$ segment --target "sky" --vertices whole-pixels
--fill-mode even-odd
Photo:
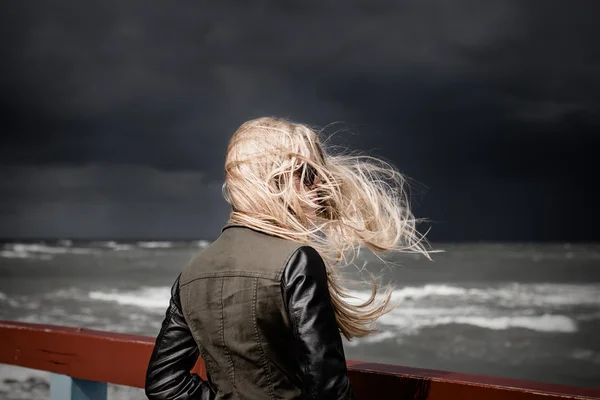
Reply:
[[[0,13],[0,133],[0,238],[215,239],[227,220],[230,206],[222,199],[223,162],[228,139],[243,121],[268,114],[323,127],[333,143],[388,159],[414,182],[411,199],[415,216],[431,221],[419,227],[433,241],[598,241],[600,220],[596,154],[600,147],[600,3],[596,1],[428,1],[277,1],[229,2],[112,0],[7,2]]]

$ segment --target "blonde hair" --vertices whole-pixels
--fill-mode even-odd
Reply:
[[[265,117],[248,121],[241,125],[230,140],[226,154],[224,196],[232,206],[230,223],[243,225],[280,237],[312,246],[320,253],[326,265],[329,287],[339,329],[346,338],[363,337],[377,330],[371,326],[377,318],[390,311],[391,285],[380,297],[376,279],[372,279],[371,297],[362,304],[353,301],[340,268],[353,262],[360,247],[365,247],[376,253],[390,250],[420,253],[429,258],[424,237],[415,229],[416,221],[411,213],[404,187],[405,179],[393,166],[374,157],[344,154],[327,154],[316,132],[305,125],[277,118]]]

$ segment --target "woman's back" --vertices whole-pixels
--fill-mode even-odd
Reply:
[[[298,243],[282,239],[242,227],[230,226],[225,228],[219,239],[193,259],[182,272],[180,280],[180,294],[183,313],[198,346],[218,399],[295,399],[303,397],[313,398],[310,393],[305,393],[304,377],[308,375],[312,380],[309,386],[321,395],[328,394],[328,398],[345,398],[351,390],[347,380],[343,349],[332,306],[328,294],[325,269],[315,251]]]
[[[300,394],[297,365],[289,346],[293,339],[283,302],[280,283],[282,270],[286,259],[299,245],[295,243],[242,228],[231,227],[224,230],[220,238],[191,261],[183,271],[180,280],[180,289],[184,315],[199,346],[201,355],[211,379],[219,389],[221,398],[297,398]]]

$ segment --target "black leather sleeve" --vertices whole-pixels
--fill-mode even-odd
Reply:
[[[215,397],[208,384],[199,375],[190,373],[198,358],[199,351],[183,315],[179,295],[179,276],[171,289],[171,299],[160,331],[157,337],[155,345],[147,370],[145,384],[145,392],[147,397],[152,400],[185,400],[190,399],[209,400]]]
[[[314,248],[308,246],[304,246],[296,250],[284,268],[282,278],[282,291],[288,314],[293,330],[296,348],[306,387],[306,395],[311,399],[355,399],[353,391],[348,379],[345,355],[343,350],[342,341],[328,287],[326,269],[322,258]]]

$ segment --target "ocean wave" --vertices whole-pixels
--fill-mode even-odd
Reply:
[[[549,306],[574,306],[579,305],[596,306],[600,306],[600,285],[596,284],[531,284],[524,284],[515,283],[495,289],[491,289],[487,291],[489,296],[500,301],[502,305],[510,306],[511,304],[522,305]]]
[[[362,343],[376,343],[380,342],[397,337],[396,333],[392,331],[384,331],[380,332],[374,333],[361,339]],[[348,342],[352,344],[355,342]]]
[[[581,361],[588,361],[600,365],[600,353],[590,349],[575,349],[569,354],[569,358]]]
[[[59,254],[92,254],[96,252],[93,249],[83,248],[77,248],[70,246],[54,246],[43,244],[32,244],[15,243],[7,245],[12,251],[24,253],[28,252],[31,253]]]
[[[0,257],[4,258],[13,259],[31,259],[44,260],[44,261],[53,259],[52,255],[44,254],[37,254],[33,253],[23,252],[8,250],[2,250],[0,253]]]
[[[159,309],[164,310],[168,306],[170,297],[170,287],[164,286],[166,287],[145,287],[132,291],[112,291],[108,292],[100,291],[93,291],[88,294],[89,299],[113,302],[123,305],[129,305],[136,306],[148,309]]]
[[[124,244],[118,243],[114,241],[103,242],[103,246],[115,251],[127,251],[133,249],[133,246],[129,244]]]
[[[13,243],[5,244],[3,249],[0,253],[0,257],[9,258],[21,258],[25,259],[30,258],[46,260],[52,259],[53,256],[66,254],[87,255],[97,253],[97,251],[93,249],[72,247],[72,243],[69,242],[62,245],[49,245],[41,243]]]
[[[136,244],[141,248],[154,249],[170,248],[173,246],[173,242],[165,241],[141,241]]]
[[[447,301],[451,300],[457,303],[464,302],[473,303],[474,301],[487,302],[509,308],[520,308],[528,306],[573,306],[577,305],[600,306],[600,285],[550,284],[529,284],[511,283],[499,287],[479,288],[468,288],[445,284],[428,284],[416,287],[406,287],[394,290],[391,299],[393,303],[401,303],[426,299],[431,300],[437,299]],[[369,298],[370,292],[364,291],[351,291],[351,302],[358,304]]]
[[[380,318],[380,332],[349,342],[350,346],[368,343],[377,343],[392,339],[398,340],[403,337],[418,335],[423,329],[455,324],[460,325],[468,325],[484,329],[493,330],[526,329],[543,333],[574,333],[578,331],[577,323],[572,318],[562,315],[551,315],[547,314],[535,316],[477,316],[441,315],[434,317],[414,319],[392,314],[387,314]]]
[[[517,328],[527,329],[539,332],[572,333],[577,332],[577,323],[573,318],[563,315],[554,315],[550,314],[534,315],[440,315],[416,318],[412,318],[397,314],[393,312],[381,317],[380,322],[385,325],[398,328],[400,332],[412,334],[424,328],[443,325],[456,324],[469,325],[492,330],[503,330]]]
[[[600,312],[592,312],[594,313],[589,313],[581,314],[577,315],[577,320],[582,321],[589,321],[596,320],[600,319]]]
[[[526,316],[543,313],[559,313],[562,306],[600,306],[600,290],[597,286],[532,284],[512,284],[504,287],[487,289],[469,288],[447,285],[425,285],[421,287],[407,287],[395,290],[392,294],[392,303],[400,305],[405,314],[415,316],[439,315],[458,312],[464,315],[487,315],[502,308],[514,311]],[[94,300],[110,301],[125,305],[131,305],[147,308],[163,308],[167,306],[170,296],[170,287],[162,286],[160,287],[143,287],[137,290],[123,291],[94,291],[82,295]],[[370,291],[350,291],[351,296],[350,303],[360,304],[369,298]],[[52,296],[81,298],[82,294],[75,290],[64,289],[54,292]],[[583,316],[580,320],[593,319],[599,314],[594,313]]]
[[[70,288],[64,288],[60,289],[50,292],[44,294],[43,297],[45,300],[68,299],[85,300],[87,297],[87,293],[79,288],[72,287]]]
[[[60,325],[74,327],[84,327],[92,329],[106,330],[106,326],[113,323],[109,317],[97,315],[88,315],[59,307],[54,307],[48,310],[44,310],[44,313],[37,312],[26,315],[19,316],[16,320],[22,322],[40,324]]]
[[[379,319],[378,323],[384,328],[384,332],[392,332],[398,336],[414,335],[426,328],[454,324],[468,325],[491,330],[524,329],[546,333],[573,333],[578,331],[578,324],[593,320],[600,319],[600,285],[544,284],[518,284],[514,283],[488,288],[473,288],[442,284],[430,284],[417,287],[406,287],[395,290],[392,294],[392,302],[397,307]],[[358,304],[368,299],[371,293],[367,291],[351,291],[352,303]],[[374,341],[390,339],[390,333],[375,337]],[[578,312],[573,310],[574,306],[581,307]]]
[[[11,398],[28,399],[35,399],[48,398],[50,374],[50,372],[9,365],[0,364],[0,394],[11,393]]]

